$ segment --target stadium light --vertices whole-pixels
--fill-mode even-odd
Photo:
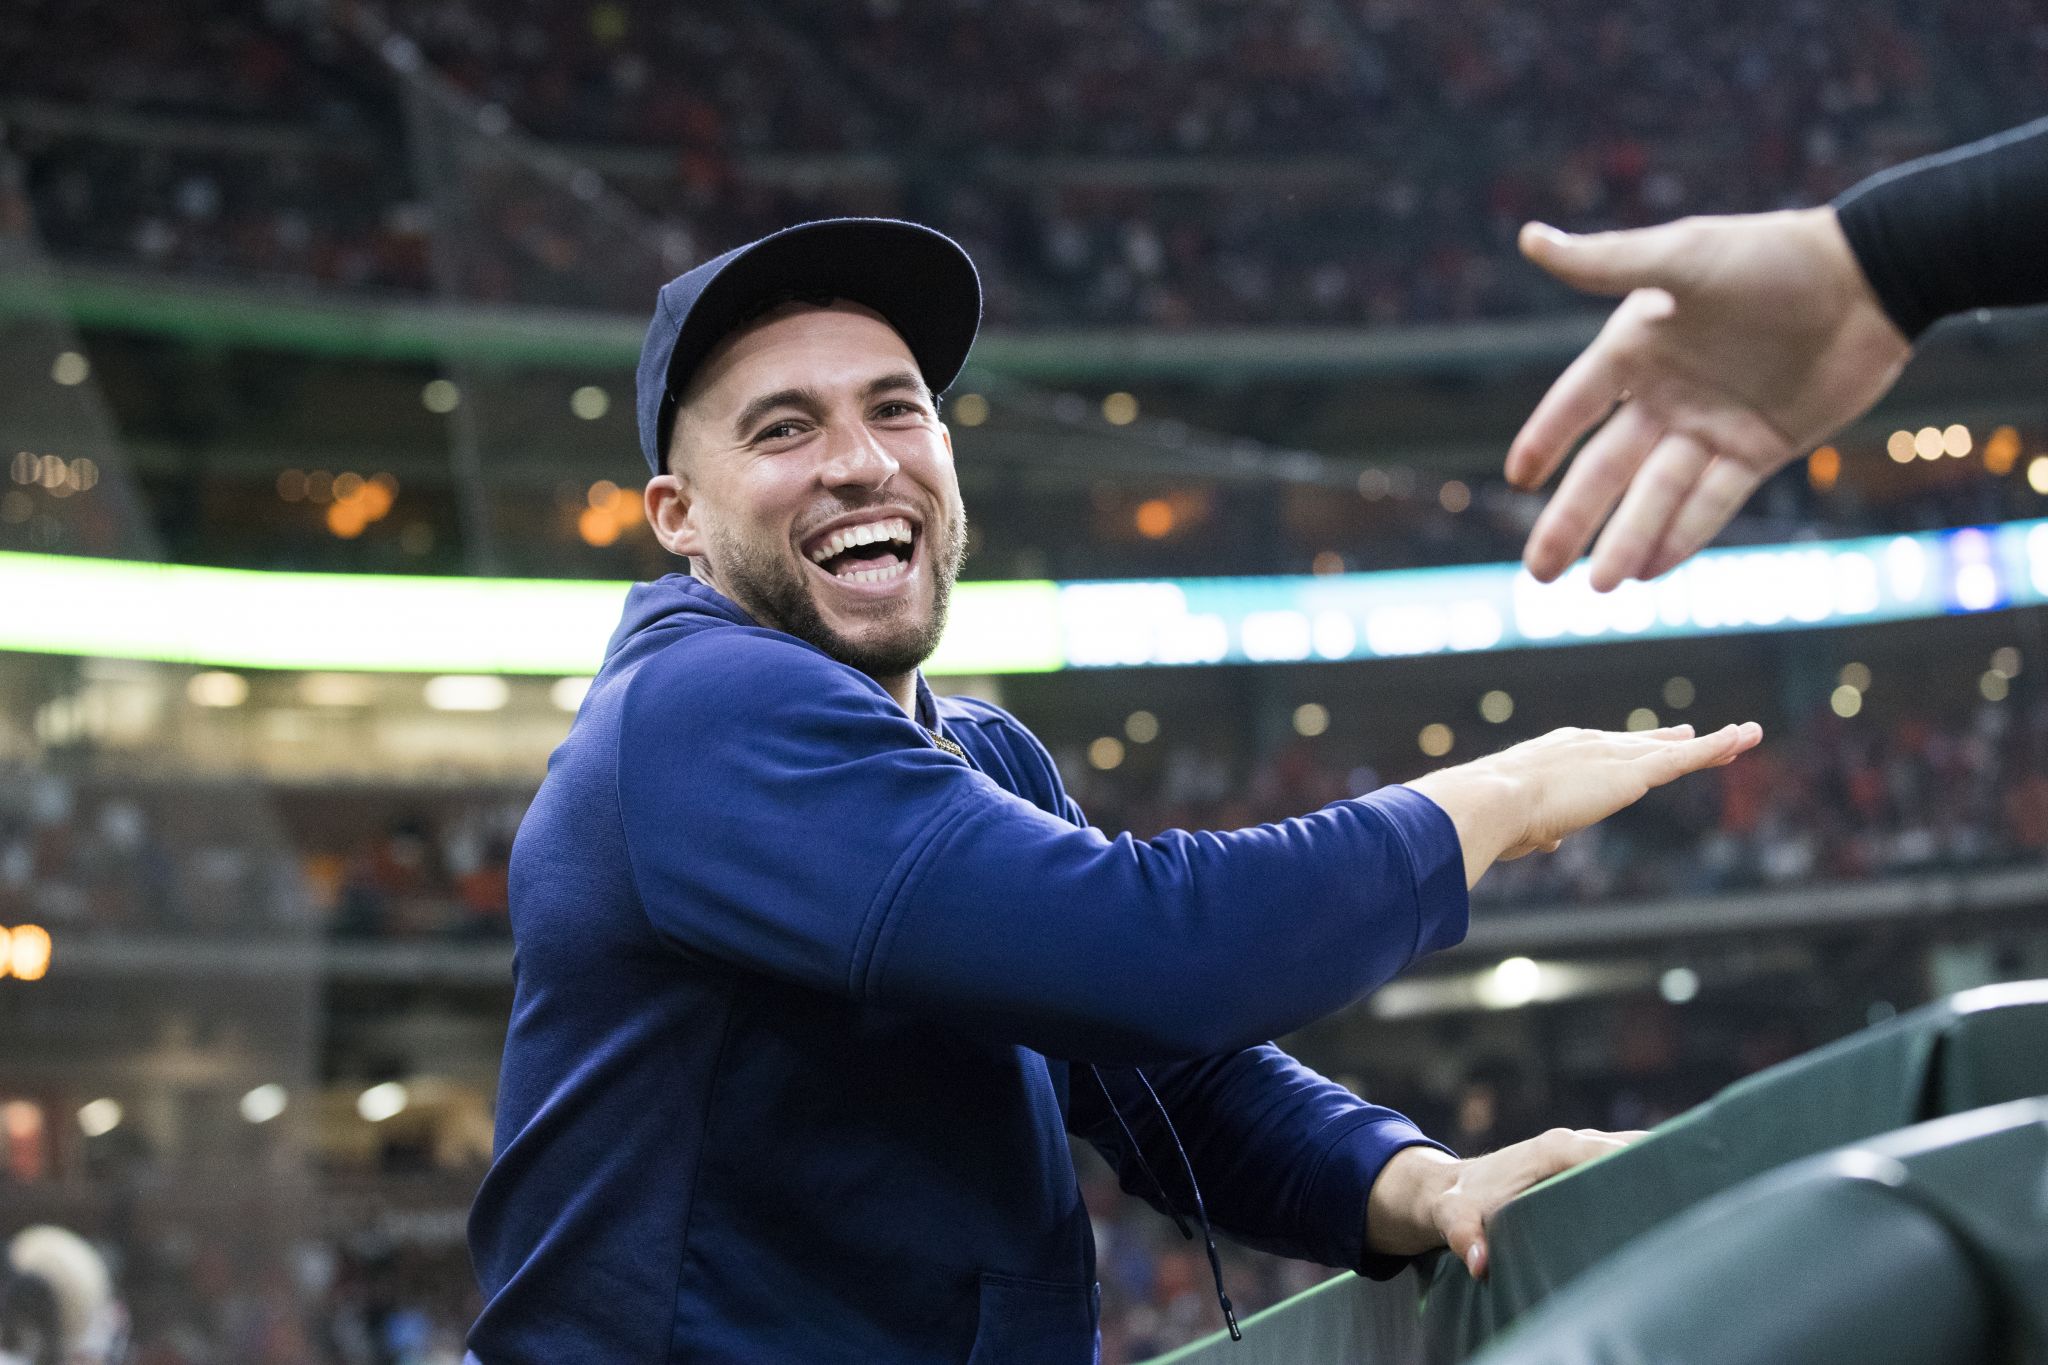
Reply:
[[[557,680],[550,688],[550,702],[558,709],[572,714],[579,710],[594,680],[592,676],[569,676]]]
[[[230,708],[239,706],[246,701],[249,691],[248,681],[238,674],[222,671],[206,671],[194,675],[187,681],[187,698],[195,705],[207,708]]]
[[[427,679],[423,691],[425,701],[430,709],[451,712],[487,712],[502,709],[509,701],[510,689],[504,678],[494,675],[444,675]]]
[[[51,368],[51,379],[60,386],[74,387],[84,383],[91,373],[90,363],[84,355],[74,350],[61,351],[54,359]]]
[[[1482,1004],[1491,1009],[1517,1008],[1534,1002],[1543,986],[1543,968],[1529,957],[1516,956],[1505,959],[1475,982],[1475,992]]]
[[[1102,736],[1092,741],[1087,750],[1087,756],[1090,766],[1100,771],[1110,771],[1121,765],[1125,758],[1126,750],[1123,742],[1112,736]]]
[[[1697,973],[1691,968],[1680,966],[1665,971],[1659,979],[1659,992],[1663,999],[1674,1004],[1685,1004],[1697,997],[1701,984]]]
[[[82,1132],[88,1137],[93,1138],[104,1136],[119,1126],[123,1118],[123,1108],[115,1099],[102,1097],[88,1102],[78,1110],[77,1119]]]
[[[39,981],[47,975],[53,957],[54,945],[52,935],[40,925],[23,924],[8,931],[0,928],[0,976],[10,976],[26,982]]]
[[[1311,738],[1322,735],[1328,730],[1330,722],[1330,711],[1320,703],[1308,702],[1297,707],[1292,714],[1292,727],[1298,735]]]
[[[356,1106],[359,1116],[368,1122],[381,1123],[404,1111],[410,1103],[409,1093],[402,1083],[391,1081],[369,1087],[359,1095]]]
[[[267,1083],[251,1089],[239,1099],[239,1112],[246,1122],[259,1125],[274,1119],[283,1113],[288,1103],[288,1094],[283,1086],[275,1083]],[[361,1113],[361,1099],[357,1107]]]

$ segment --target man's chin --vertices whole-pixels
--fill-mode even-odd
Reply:
[[[853,619],[836,613],[820,615],[829,640],[818,642],[832,657],[875,676],[893,676],[910,672],[923,663],[935,647],[937,631],[932,630],[929,612],[916,612],[905,602],[893,610],[865,613]]]

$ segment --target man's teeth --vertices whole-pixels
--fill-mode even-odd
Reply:
[[[809,557],[815,562],[820,563],[850,548],[884,540],[896,542],[908,547],[913,543],[913,530],[905,518],[892,518],[885,520],[842,528],[829,536],[811,551]],[[863,575],[840,575],[844,577],[859,577]]]
[[[908,561],[897,561],[884,568],[866,569],[836,574],[838,580],[846,582],[875,582],[893,579],[901,576],[908,571],[909,566]]]

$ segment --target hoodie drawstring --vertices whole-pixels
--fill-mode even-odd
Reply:
[[[1185,1174],[1201,1229],[1218,1301],[1232,1341],[1242,1341],[1242,1336],[1232,1303],[1225,1289],[1219,1257],[1206,1207],[1188,1156],[1167,1110],[1141,1069],[1133,1067],[1132,1071],[1144,1088],[1175,1147]],[[1088,1068],[1110,1109],[1141,1171],[1157,1193],[1160,1201],[1185,1239],[1193,1240],[1193,1232],[1150,1164],[1097,1067],[1091,1063]]]

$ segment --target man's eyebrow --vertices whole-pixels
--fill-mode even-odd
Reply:
[[[792,387],[770,393],[756,398],[744,407],[734,421],[733,428],[736,435],[743,438],[749,435],[754,425],[771,412],[784,407],[795,407],[813,415],[823,409],[824,403],[816,391],[802,387]]]
[[[909,390],[926,399],[930,397],[927,387],[919,374],[913,371],[900,371],[878,377],[868,383],[864,391],[864,397],[872,398],[882,393],[903,390]]]
[[[770,413],[784,407],[794,407],[814,416],[826,406],[823,397],[815,390],[801,386],[787,388],[760,396],[747,404],[733,421],[735,435],[743,439],[750,435],[753,427]],[[865,401],[884,393],[909,391],[930,402],[930,394],[920,375],[914,371],[906,370],[878,376],[865,385],[861,395]]]

